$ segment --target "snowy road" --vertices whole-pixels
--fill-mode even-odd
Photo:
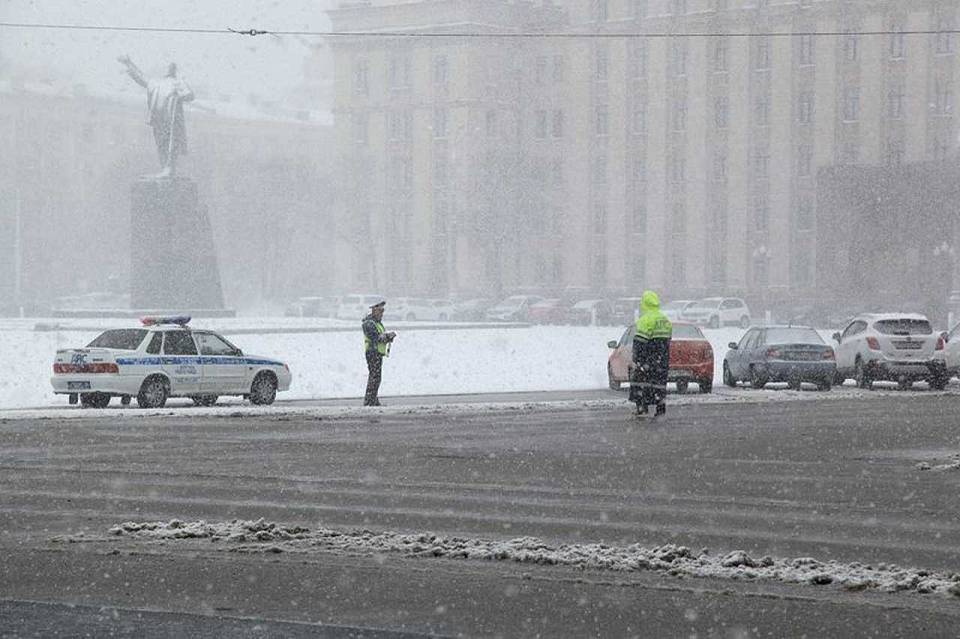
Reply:
[[[794,636],[951,636],[960,621],[960,597],[950,591],[960,551],[960,394],[882,391],[867,398],[851,388],[820,402],[814,392],[778,395],[773,391],[683,397],[664,422],[638,422],[617,393],[578,394],[556,404],[532,403],[543,396],[498,398],[502,405],[405,407],[369,412],[342,406],[285,406],[266,412],[227,406],[213,409],[45,411],[33,420],[14,412],[0,413],[0,599],[118,607],[121,619],[142,610],[230,617],[223,624],[251,618],[474,636],[676,636]],[[5,620],[16,620],[22,603],[0,607]],[[266,522],[238,531],[228,522],[260,520]]]

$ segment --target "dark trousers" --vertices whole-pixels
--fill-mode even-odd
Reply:
[[[368,370],[368,380],[364,402],[364,406],[374,406],[379,405],[378,393],[381,381],[382,366],[383,356],[375,351],[369,351],[365,353]]]

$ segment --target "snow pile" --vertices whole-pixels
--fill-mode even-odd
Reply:
[[[187,539],[206,539],[227,544],[231,552],[300,552],[319,551],[371,555],[398,554],[403,556],[490,561],[509,561],[527,564],[563,566],[589,570],[666,572],[670,576],[769,581],[807,585],[835,585],[851,591],[872,590],[886,592],[938,593],[960,597],[960,573],[945,574],[884,564],[868,565],[857,563],[824,562],[810,557],[787,559],[768,557],[754,558],[741,549],[713,556],[705,549],[695,552],[685,546],[669,544],[648,548],[635,544],[623,547],[604,544],[566,544],[552,546],[537,538],[527,537],[499,541],[479,538],[449,537],[426,533],[405,534],[388,531],[379,532],[362,529],[347,531],[320,528],[312,531],[301,527],[286,528],[260,519],[255,521],[207,522],[125,522],[109,529],[112,536],[146,540],[165,541]],[[56,538],[56,541],[91,541],[82,537]]]
[[[953,455],[952,460],[943,464],[933,465],[928,462],[921,462],[917,464],[917,469],[922,471],[931,470],[937,472],[960,470],[960,452]]]

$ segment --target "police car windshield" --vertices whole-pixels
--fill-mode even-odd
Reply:
[[[122,350],[136,350],[143,341],[149,331],[142,329],[114,329],[112,330],[107,330],[87,345],[88,348],[108,348]]]

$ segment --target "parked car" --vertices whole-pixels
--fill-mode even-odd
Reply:
[[[536,303],[531,306],[529,310],[528,317],[529,321],[539,324],[559,324],[564,323],[569,305],[559,298],[549,298]]]
[[[661,307],[661,311],[672,321],[680,321],[682,318],[682,314],[685,309],[691,308],[698,303],[694,300],[674,300],[667,303]]]
[[[299,297],[285,309],[285,316],[292,317],[335,317],[337,313],[340,301],[339,297],[319,296]]]
[[[824,342],[817,331],[809,327],[773,326],[762,328],[751,328],[741,339],[739,343],[731,342],[723,363],[723,381],[727,386],[735,387],[738,381],[749,381],[753,388],[760,389],[769,382],[787,382],[791,388],[800,389],[803,382],[816,384],[819,390],[830,390],[837,371],[835,351]]]
[[[386,298],[378,295],[366,294],[353,294],[344,296],[340,299],[336,315],[337,318],[342,319],[355,320],[359,321],[370,312],[370,306]],[[390,305],[388,300],[387,309]]]
[[[573,305],[567,312],[567,322],[574,325],[610,325],[612,322],[613,312],[611,304],[605,300],[594,299],[580,301]]]
[[[530,307],[543,299],[542,297],[534,295],[517,295],[506,298],[493,307],[487,310],[485,318],[492,321],[527,321]]]
[[[936,334],[925,315],[911,313],[861,314],[854,318],[841,333],[834,333],[833,337],[837,344],[837,384],[850,377],[855,379],[859,388],[871,388],[874,381],[897,381],[902,388],[908,388],[917,380],[927,381],[933,389],[942,390],[948,382],[947,367],[944,356],[946,340],[941,334]]]
[[[486,311],[490,308],[495,305],[495,300],[487,298],[475,298],[455,303],[452,319],[456,321],[481,321],[485,319]]]
[[[694,325],[685,323],[674,323],[669,358],[668,380],[675,383],[678,392],[685,393],[690,382],[696,382],[701,393],[712,393],[714,370],[714,354],[711,346],[699,328]],[[613,350],[608,359],[608,376],[609,384],[612,389],[619,389],[622,383],[629,381],[629,370],[632,363],[633,351],[633,339],[636,329],[635,323],[627,326],[619,341],[609,341],[607,346]]]
[[[406,321],[417,321],[421,320],[438,321],[447,321],[453,316],[454,312],[453,304],[447,300],[419,298],[398,298],[392,313],[385,313],[385,316]]]
[[[738,326],[745,329],[750,326],[751,319],[749,309],[744,301],[739,298],[712,297],[699,300],[694,304],[684,309],[681,314],[681,320],[712,328],[717,328],[721,326]]]
[[[947,378],[960,375],[960,324],[957,324],[948,332],[941,333],[945,343],[942,353]]]
[[[639,315],[640,297],[616,298],[612,304],[613,309],[612,314],[612,323],[616,325],[634,323]]]
[[[70,403],[80,402],[84,407],[105,408],[113,397],[121,397],[125,406],[136,396],[139,407],[162,408],[169,397],[190,397],[196,405],[211,406],[223,395],[239,395],[258,405],[272,405],[278,391],[288,390],[292,381],[289,367],[283,362],[245,353],[221,336],[211,331],[188,329],[189,317],[165,318],[144,318],[140,328],[111,329],[102,333],[84,348],[62,349],[56,352],[51,383],[55,394],[68,394]]]

